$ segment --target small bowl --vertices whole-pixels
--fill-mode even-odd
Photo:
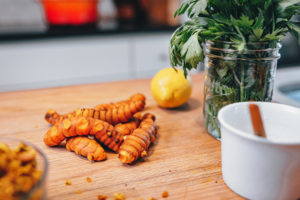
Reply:
[[[261,199],[265,200],[272,199],[300,199],[300,133],[299,129],[300,115],[300,109],[285,105],[273,103],[261,102],[254,102],[260,107],[267,137],[267,138],[258,137],[254,135],[248,106],[250,102],[232,104],[224,107],[219,111],[218,118],[221,125],[221,129],[222,137],[221,141],[222,147],[222,166],[223,178],[226,184],[235,192],[240,195],[249,199]]]
[[[0,142],[1,142],[9,146],[10,149],[13,149],[17,147],[22,143],[36,150],[36,154],[37,168],[43,172],[40,179],[38,181],[26,194],[19,196],[18,200],[42,200],[46,199],[46,180],[48,169],[48,161],[45,155],[39,148],[32,144],[28,142],[14,138],[0,137]]]

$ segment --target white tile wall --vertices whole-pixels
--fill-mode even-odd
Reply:
[[[128,41],[120,38],[107,39],[99,38],[75,39],[64,39],[29,42],[6,44],[0,45],[0,58],[1,62],[0,79],[0,90],[20,89],[43,86],[55,86],[63,84],[82,83],[86,83],[95,81],[99,79],[101,81],[108,80],[109,75],[114,80],[113,74],[117,77],[129,77],[129,56]]]
[[[43,23],[44,18],[43,11],[41,5],[39,4],[39,0],[0,0],[0,29],[7,29],[9,25],[10,26],[20,25],[24,26],[33,25],[39,25],[43,26],[44,22]]]
[[[170,66],[168,57],[169,41],[171,33],[163,33],[161,34],[144,34],[113,36],[99,36],[84,38],[57,39],[22,42],[5,43],[0,45],[0,91],[7,91],[58,86],[109,81],[122,80],[136,78],[152,77],[158,70]]]

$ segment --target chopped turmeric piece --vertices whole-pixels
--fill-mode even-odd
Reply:
[[[126,200],[126,196],[122,193],[114,193],[114,200]]]
[[[164,190],[161,196],[164,198],[167,198],[169,196],[168,191],[165,190],[165,192]]]
[[[7,145],[1,142],[0,143],[0,199],[12,200],[19,199],[20,195],[26,194],[39,180],[42,174],[42,171],[38,170],[37,162],[36,157],[36,150],[27,145],[22,143],[16,148],[12,149]],[[36,192],[38,200],[42,194]]]
[[[102,195],[98,195],[98,200],[106,200],[107,198],[107,197]]]
[[[68,179],[65,181],[65,185],[69,186],[70,184],[71,186],[71,181]]]
[[[151,197],[149,197],[148,200],[157,200],[155,198]]]
[[[89,177],[88,178],[87,176],[86,181],[90,183],[92,182],[92,179]]]
[[[81,190],[77,190],[76,192],[77,194],[81,194],[83,192]]]

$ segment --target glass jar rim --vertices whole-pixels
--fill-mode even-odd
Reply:
[[[241,50],[240,50],[234,45],[238,45],[238,43],[233,42],[229,41],[213,40],[207,40],[204,44],[204,52],[205,56],[212,58],[217,58],[225,60],[240,60],[251,61],[249,60],[256,61],[264,61],[278,59],[280,58],[279,50],[282,46],[280,42],[275,43],[263,41],[261,42],[245,43],[245,47]],[[251,57],[251,55],[255,55],[257,53],[263,53],[265,52],[262,57],[258,56],[259,57]],[[244,55],[244,59],[243,57],[233,57],[229,55]],[[225,53],[225,55],[219,55],[219,53],[221,54]]]

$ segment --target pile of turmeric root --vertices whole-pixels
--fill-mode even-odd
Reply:
[[[115,152],[118,153],[120,161],[127,164],[135,162],[138,159],[147,155],[148,147],[155,141],[157,133],[157,127],[155,124],[155,115],[148,113],[142,115],[141,112],[144,108],[146,99],[144,95],[138,93],[132,96],[127,100],[114,103],[105,104],[101,104],[92,109],[88,108],[78,109],[70,113],[62,115],[58,114],[55,110],[51,109],[46,113],[45,118],[46,121],[53,125],[44,136],[44,143],[48,146],[57,146],[66,140],[66,149],[74,152],[85,157],[91,161],[98,161],[105,160],[107,157],[105,151],[102,147],[101,144]]]

